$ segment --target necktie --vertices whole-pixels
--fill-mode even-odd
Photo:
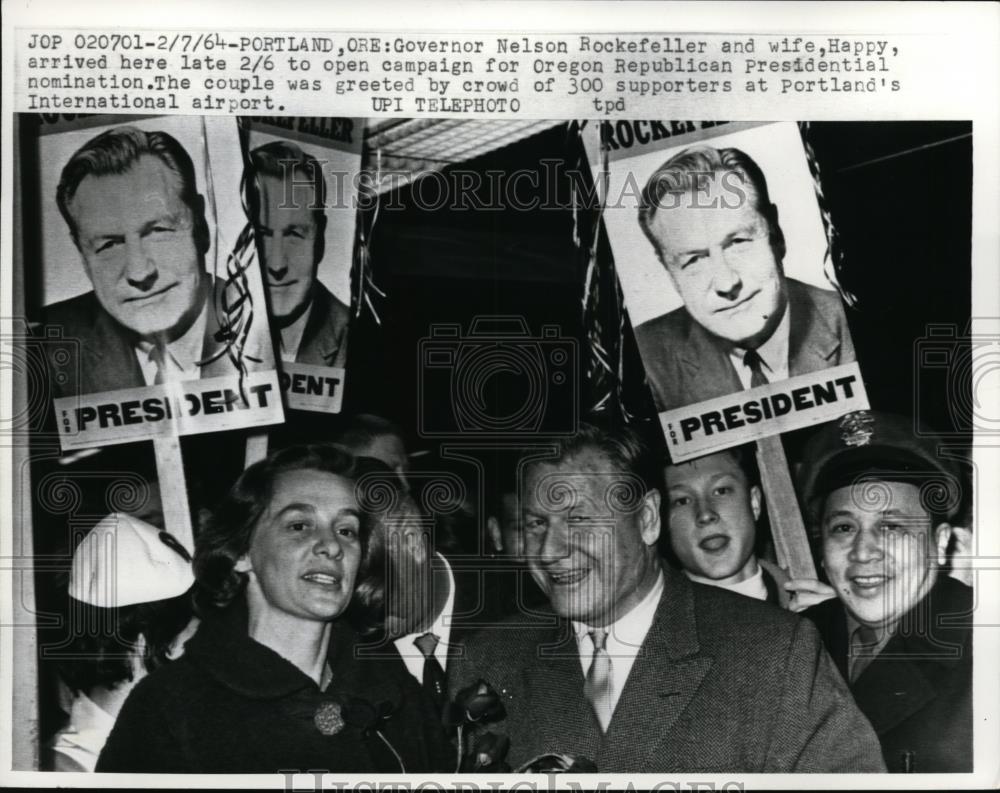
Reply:
[[[429,632],[415,638],[414,643],[425,658],[423,670],[423,686],[436,705],[440,708],[445,704],[447,688],[445,672],[435,655],[435,651],[440,639],[436,634]]]
[[[878,643],[877,633],[870,627],[861,625],[853,633],[851,642],[850,655],[848,661],[850,682],[854,683],[875,657],[875,649]]]
[[[763,361],[756,350],[748,350],[745,354],[743,360],[744,364],[751,370],[751,376],[750,387],[755,388],[769,383],[763,371]]]
[[[602,730],[606,731],[612,717],[612,667],[611,660],[605,648],[608,633],[606,629],[599,628],[589,631],[594,646],[594,652],[584,685],[584,694],[592,706]]]
[[[166,352],[164,348],[158,344],[154,344],[149,352],[149,360],[155,364],[156,370],[154,380],[154,385],[161,385],[168,381],[166,359]]]

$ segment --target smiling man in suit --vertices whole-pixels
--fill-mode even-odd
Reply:
[[[810,623],[764,603],[690,581],[660,562],[655,549],[660,530],[660,494],[651,484],[656,473],[646,450],[632,433],[585,426],[573,437],[560,441],[553,459],[528,466],[523,501],[525,548],[532,574],[548,596],[554,613],[531,629],[522,620],[481,632],[467,641],[463,660],[451,679],[454,691],[482,677],[503,696],[508,718],[495,726],[511,738],[510,763],[514,768],[540,754],[552,752],[586,755],[604,772],[860,772],[884,770],[874,732],[854,704]]]
[[[785,241],[775,205],[771,202],[764,174],[754,160],[738,149],[702,146],[685,149],[662,165],[649,179],[640,198],[639,222],[685,305],[636,327],[636,338],[658,410],[668,410],[856,360],[839,295],[784,276]]]
[[[236,374],[223,328],[222,287],[216,288],[204,265],[210,243],[204,197],[198,192],[194,164],[184,147],[168,133],[127,126],[115,128],[98,135],[75,152],[64,167],[57,190],[57,202],[94,290],[45,308],[45,324],[61,328],[65,337],[80,341],[81,357],[78,380],[75,367],[68,379],[57,381],[58,395],[86,394],[169,382]],[[252,341],[253,350],[243,350],[246,368],[273,368],[271,351]]]
[[[822,565],[831,587],[812,582],[834,596],[802,612],[815,622],[834,661],[848,682],[856,701],[877,732],[887,767],[891,772],[956,773],[973,771],[972,652],[973,589],[942,572],[961,504],[959,471],[947,457],[937,452],[941,440],[932,436],[914,437],[912,420],[880,412],[858,411],[826,426],[807,445],[801,474],[801,494],[822,547]]]

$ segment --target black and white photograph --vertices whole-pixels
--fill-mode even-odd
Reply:
[[[816,188],[798,126],[793,123],[764,124],[668,121],[606,121],[589,132],[596,179],[605,180],[605,222],[635,336],[657,410],[672,416],[663,420],[669,435],[678,423],[687,441],[697,420],[685,408],[751,389],[760,400],[735,409],[732,399],[713,403],[740,414],[723,429],[760,423],[755,434],[742,433],[730,442],[739,443],[830,418],[852,409],[868,407],[860,393],[838,394],[829,410],[803,413],[800,399],[778,428],[769,420],[781,416],[781,406],[765,399],[784,392],[785,381],[805,375],[815,375],[792,383],[809,391],[819,373],[836,370],[835,377],[820,377],[829,391],[857,359],[834,271]],[[808,409],[819,406],[807,395]],[[863,392],[863,383],[855,380],[856,391]]]
[[[74,346],[76,358],[60,368],[56,396],[65,400],[58,409],[67,444],[73,447],[281,421],[276,372],[262,285],[239,196],[242,161],[234,118],[164,117],[133,120],[126,117],[63,121],[24,117],[22,168],[37,170],[37,222],[29,225],[24,238],[41,266],[32,308],[47,334],[56,334]],[[232,421],[237,400],[247,412]],[[178,384],[198,380],[212,383],[184,387]]]
[[[56,0],[5,3],[0,325],[0,671],[0,782],[20,786],[332,790],[518,790],[991,789],[998,777],[997,539],[986,529],[996,518],[1000,237],[996,233],[1000,144],[1000,10],[979,4],[783,5],[587,3],[376,4],[355,9],[247,8],[221,16],[217,0],[157,10],[60,9]]]

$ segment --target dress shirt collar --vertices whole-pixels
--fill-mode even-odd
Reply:
[[[877,655],[886,645],[896,631],[897,621],[889,624],[877,626],[869,626],[877,639],[872,655]],[[855,619],[850,612],[846,612],[847,634],[850,642],[858,629],[862,627],[862,623]]]
[[[790,306],[786,304],[782,318],[774,333],[755,350],[762,360],[763,373],[769,382],[776,382],[788,379],[789,373]],[[737,347],[731,351],[730,358],[745,388],[750,388],[751,371],[743,361],[747,350]]]
[[[294,362],[296,358],[313,307],[311,303],[294,322],[280,330],[281,358],[283,362]]]
[[[101,751],[115,723],[115,717],[107,713],[84,693],[79,691],[74,697],[70,712],[69,722],[55,737],[51,747],[53,751],[68,758],[78,767],[93,772]]]
[[[452,628],[456,586],[453,572],[446,558],[439,553],[434,552],[434,567],[445,574],[449,588],[447,597],[443,608],[428,628],[398,638],[394,642],[410,673],[419,680],[422,680],[424,657],[414,643],[416,638],[428,632],[434,633],[439,639],[434,654],[443,669],[447,669],[450,636]]]
[[[622,654],[635,656],[645,639],[651,626],[664,589],[664,576],[661,569],[652,588],[635,607],[612,624],[604,627],[608,631],[607,648],[609,655]],[[585,641],[592,648],[589,633],[594,627],[574,621],[573,626],[578,640],[581,644]]]
[[[748,578],[741,582],[732,584],[722,584],[716,581],[696,575],[684,570],[685,575],[694,582],[716,587],[759,600],[767,600],[768,592],[764,577],[763,568],[757,563],[755,573]]]

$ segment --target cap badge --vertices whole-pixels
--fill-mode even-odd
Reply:
[[[866,411],[857,411],[845,415],[839,420],[840,438],[845,445],[853,447],[868,445],[874,433],[875,420],[871,413]]]

